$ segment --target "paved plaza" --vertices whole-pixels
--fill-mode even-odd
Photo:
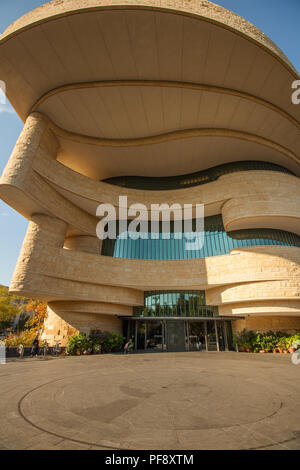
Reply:
[[[84,356],[41,359],[10,359],[6,365],[0,365],[0,449],[283,449],[300,449],[300,366],[293,365],[289,355],[265,355],[228,352],[224,353],[193,353],[186,353]]]

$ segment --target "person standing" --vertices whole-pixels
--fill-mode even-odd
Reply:
[[[22,344],[21,343],[18,347],[17,351],[19,355],[19,358],[22,359],[24,355],[24,345]]]
[[[0,339],[0,364],[6,364],[6,347],[5,342]]]

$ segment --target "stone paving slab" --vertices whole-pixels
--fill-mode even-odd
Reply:
[[[191,352],[181,353],[118,355],[106,355],[82,357],[9,359],[6,365],[0,365],[0,449],[113,449],[266,449],[291,450],[300,449],[300,366],[292,365],[290,355],[259,355],[230,352],[220,353]]]

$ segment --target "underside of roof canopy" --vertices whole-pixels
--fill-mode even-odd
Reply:
[[[0,38],[0,63],[1,79],[6,82],[8,98],[24,122],[31,112],[37,111],[45,116],[60,142],[58,160],[67,166],[94,179],[125,175],[152,176],[169,176],[194,172],[228,162],[246,160],[259,160],[277,163],[299,174],[300,147],[300,107],[291,103],[292,82],[300,76],[285,56],[264,34],[242,18],[208,1],[171,1],[167,0],[135,1],[64,0],[50,2],[29,13],[8,28]]]

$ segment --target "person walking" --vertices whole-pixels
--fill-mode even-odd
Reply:
[[[32,344],[31,353],[31,357],[37,356],[39,351],[39,341],[38,336],[36,336]]]
[[[128,342],[125,344],[124,349],[124,354],[126,354],[130,353],[133,349],[133,342],[131,338],[130,338]]]

